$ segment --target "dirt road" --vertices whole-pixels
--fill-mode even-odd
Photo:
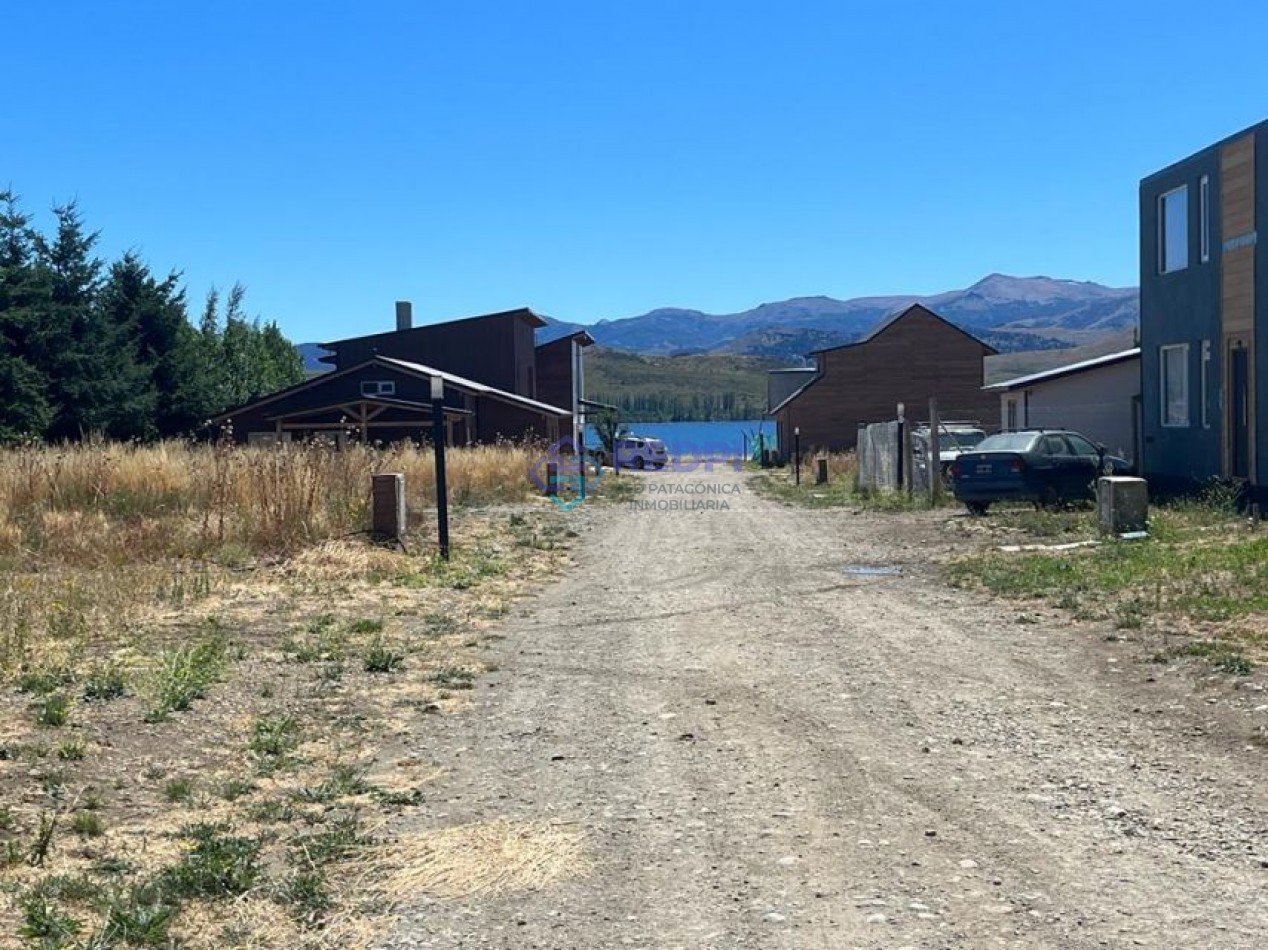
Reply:
[[[644,484],[738,485],[738,495],[641,495],[642,500],[727,499],[729,511],[631,511],[626,505],[582,507],[568,516],[582,536],[575,569],[503,625],[493,658],[501,668],[478,683],[475,706],[461,715],[430,721],[417,749],[444,769],[416,821],[435,828],[500,819],[554,822],[581,832],[591,868],[538,890],[417,901],[387,946],[557,948],[848,948],[1083,947],[1260,948],[1268,945],[1268,756],[1248,743],[1241,719],[1100,635],[1070,628],[1051,614],[1022,623],[1018,611],[942,585],[919,536],[898,529],[905,520],[930,527],[947,514],[887,515],[787,508],[755,496],[743,475],[641,475]],[[851,574],[850,565],[897,567],[899,575]]]

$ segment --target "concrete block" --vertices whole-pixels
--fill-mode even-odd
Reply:
[[[1117,534],[1147,530],[1148,506],[1147,483],[1143,478],[1124,476],[1105,476],[1097,480],[1098,516],[1099,527],[1104,533]]]

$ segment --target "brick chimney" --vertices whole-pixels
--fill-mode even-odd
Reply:
[[[408,330],[412,328],[412,305],[410,301],[396,301],[395,305],[396,321],[396,327],[397,331]]]

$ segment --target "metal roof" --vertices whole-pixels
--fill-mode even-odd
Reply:
[[[982,387],[987,391],[996,391],[1003,392],[1026,387],[1126,361],[1140,356],[1140,347],[1134,347],[1129,349],[1031,374]]]
[[[478,395],[486,395],[502,401],[520,404],[535,411],[562,416],[571,416],[571,412],[567,410],[446,372],[426,365],[384,356],[375,356],[374,361],[394,366],[429,377],[439,376],[447,383],[459,389],[463,389]]]
[[[425,365],[383,356],[376,356],[354,366],[312,377],[297,384],[217,415],[211,421],[215,423],[230,419],[247,409],[255,409],[304,390],[328,384],[332,381],[353,373],[371,364],[375,364],[426,377],[439,377],[447,384],[458,390],[522,406],[536,412],[563,417],[571,417],[571,411],[496,388]]]

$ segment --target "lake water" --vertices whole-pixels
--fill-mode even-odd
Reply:
[[[660,438],[671,455],[704,455],[733,457],[745,450],[745,435],[748,439],[748,453],[752,453],[754,436],[759,432],[763,434],[767,446],[773,446],[775,435],[774,420],[760,420],[707,422],[633,422],[625,424],[631,435]],[[597,445],[599,440],[592,426],[587,426],[587,445]]]

